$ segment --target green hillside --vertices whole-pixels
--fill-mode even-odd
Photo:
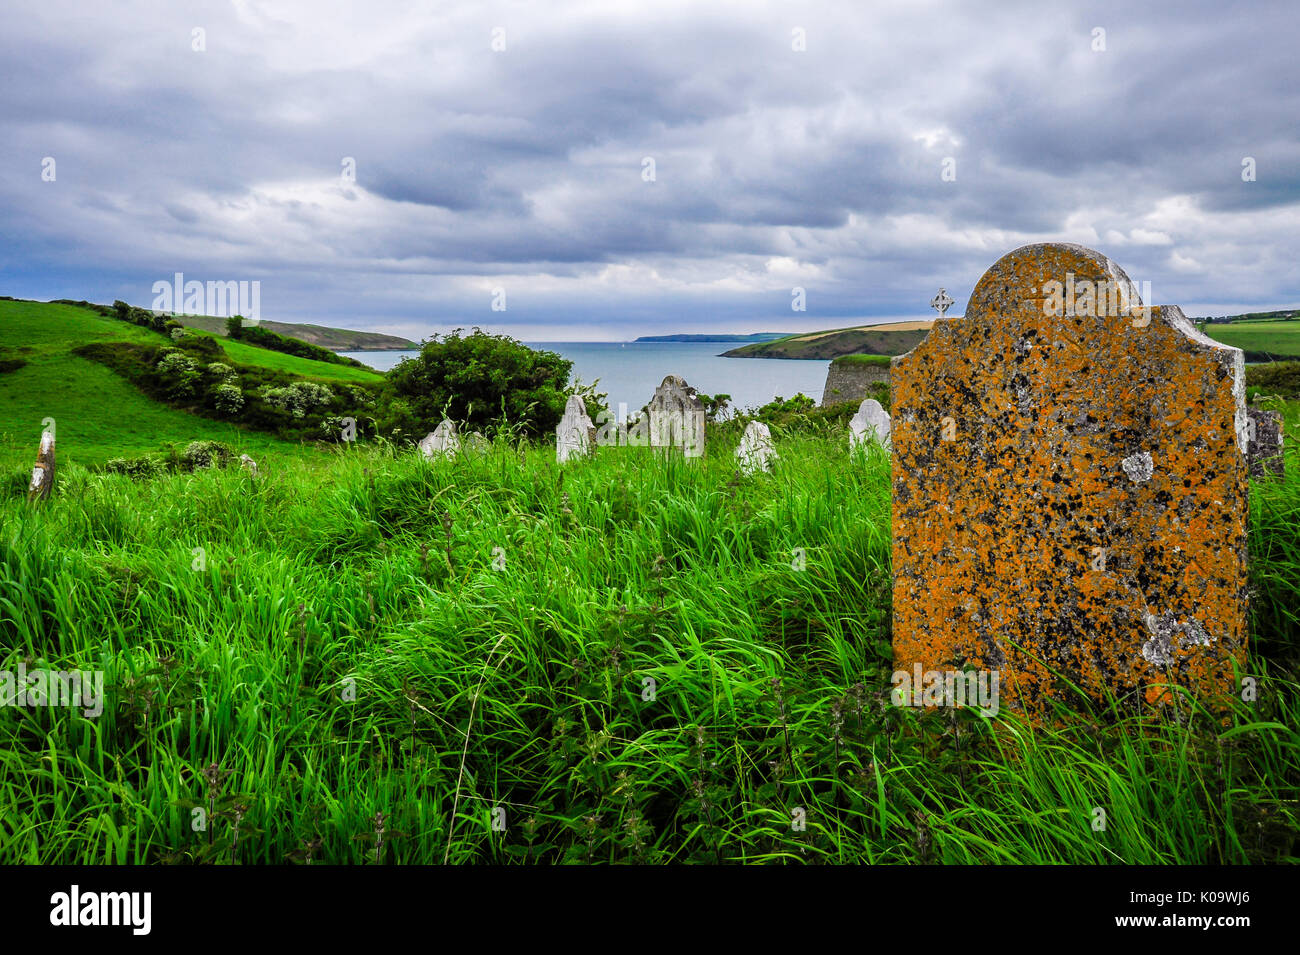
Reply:
[[[928,333],[928,328],[916,328],[917,322],[899,323],[904,327],[894,330],[885,325],[863,326],[819,332],[801,333],[772,341],[746,345],[723,353],[725,357],[826,360],[850,354],[865,353],[892,356],[904,354],[921,342]]]
[[[219,440],[256,458],[270,449],[299,453],[299,446],[267,434],[187,412],[151,398],[129,380],[102,363],[75,353],[74,349],[97,346],[128,352],[166,345],[169,340],[153,331],[73,305],[0,300],[0,473],[8,479],[32,465],[44,418],[55,419],[60,463],[96,467],[114,457],[143,455],[169,446],[199,440]],[[229,361],[245,367],[265,369],[269,375],[289,375],[338,384],[379,384],[383,375],[368,370],[323,363],[221,339]],[[193,335],[216,337],[196,330]]]
[[[17,468],[31,470],[44,418],[55,418],[60,462],[96,467],[112,457],[156,451],[163,444],[217,439],[255,457],[270,447],[293,447],[268,435],[242,430],[232,424],[201,418],[156,402],[103,365],[71,353],[74,347],[95,342],[149,343],[159,337],[149,331],[72,306],[0,300],[0,356],[23,363],[18,368],[0,374],[0,473],[8,475]]]
[[[305,323],[290,323],[262,320],[258,325],[269,331],[335,351],[394,350],[406,350],[418,348],[418,344],[405,338],[379,333],[337,328]],[[217,316],[194,315],[176,315],[177,320],[187,327],[225,336],[226,318]]]

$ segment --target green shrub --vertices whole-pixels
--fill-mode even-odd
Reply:
[[[231,417],[237,416],[243,408],[245,403],[244,395],[238,385],[231,383],[224,383],[216,386],[213,390],[213,405],[220,414]]]
[[[554,352],[534,350],[507,336],[487,334],[476,328],[472,334],[463,337],[459,328],[440,340],[434,339],[424,344],[418,356],[405,360],[387,374],[378,417],[382,433],[390,434],[396,429],[409,436],[424,435],[446,417],[465,423],[468,430],[487,430],[506,421],[529,436],[540,436],[552,431],[562,417],[568,393],[568,381],[572,363]],[[594,396],[588,413],[600,411]]]
[[[238,376],[234,369],[230,365],[220,362],[212,362],[207,365],[205,371],[210,380],[212,380],[223,383],[228,383],[237,380]]]
[[[181,465],[188,470],[193,470],[215,466],[223,468],[227,466],[234,457],[233,449],[228,445],[222,442],[210,440],[193,441],[185,447],[180,456]]]
[[[1287,398],[1300,398],[1300,360],[1287,362],[1274,362],[1247,366],[1246,375],[1246,384],[1252,388],[1258,388],[1259,392],[1268,395],[1280,395]]]
[[[135,458],[118,458],[110,459],[104,466],[105,472],[125,475],[135,480],[146,480],[165,473],[167,469],[165,461],[156,455],[147,455]]]
[[[176,350],[167,350],[156,366],[156,370],[163,379],[163,387],[167,397],[173,400],[180,400],[194,396],[202,376],[197,363],[191,358]]]
[[[329,405],[334,399],[334,394],[327,386],[307,381],[300,381],[283,387],[275,388],[266,387],[261,390],[260,395],[270,405],[288,413],[293,419],[300,419],[310,412]]]

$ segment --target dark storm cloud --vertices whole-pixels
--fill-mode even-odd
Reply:
[[[453,325],[484,324],[528,337],[630,337],[643,332],[830,327],[851,316],[920,314],[939,283],[960,300],[997,255],[1025,242],[1063,238],[1097,246],[1157,289],[1160,301],[1292,304],[1300,294],[1293,264],[1300,250],[1300,87],[1291,46],[1300,17],[1293,4],[1093,4],[1070,11],[1039,3],[852,5],[638,3],[562,4],[239,2],[184,5],[134,0],[100,7],[60,1],[7,13],[0,51],[6,94],[0,101],[0,293],[149,302],[151,283],[178,270],[206,278],[261,280],[267,317],[388,328],[416,336]],[[809,312],[790,312],[790,289],[807,289]],[[488,310],[495,287],[510,292],[508,312]],[[57,181],[41,180],[43,158],[57,160]],[[1245,158],[1255,161],[1256,181],[1241,180]],[[505,50],[491,50],[494,28],[504,29]],[[806,51],[792,49],[795,28],[805,30]],[[195,28],[206,30],[203,52],[192,49]],[[1105,51],[1095,51],[1094,27],[1105,29]]]

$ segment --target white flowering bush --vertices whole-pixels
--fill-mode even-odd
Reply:
[[[194,396],[202,376],[197,361],[179,351],[173,349],[167,351],[155,367],[164,380],[164,387],[168,397],[174,399],[188,398]]]
[[[278,388],[264,388],[260,394],[270,405],[286,412],[296,419],[304,417],[307,413],[329,405],[334,399],[334,394],[327,386],[305,381]]]
[[[237,415],[243,408],[245,401],[242,391],[238,386],[232,383],[224,383],[217,386],[213,392],[214,406],[219,413],[229,416]]]
[[[221,362],[211,362],[206,367],[206,371],[209,377],[214,380],[229,383],[237,379],[238,375],[231,366]]]

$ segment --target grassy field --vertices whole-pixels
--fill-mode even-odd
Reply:
[[[1250,513],[1254,634],[1250,672],[1261,676],[1259,701],[1217,724],[1184,705],[1164,717],[1103,714],[1082,706],[1054,729],[1027,727],[1005,710],[994,720],[889,706],[890,464],[882,453],[850,457],[839,426],[786,432],[776,429],[782,458],[774,474],[741,479],[734,471],[735,428],[714,430],[703,462],[656,461],[632,449],[611,449],[560,472],[552,448],[495,445],[489,454],[435,463],[380,447],[350,447],[300,460],[268,455],[259,481],[235,470],[176,475],[145,483],[68,468],[58,497],[43,506],[0,500],[0,666],[103,669],[108,701],[99,720],[56,709],[0,708],[0,862],[542,862],[1195,863],[1296,861],[1300,794],[1300,702],[1295,653],[1300,627],[1300,487],[1295,478],[1256,486]],[[1093,831],[1094,807],[1106,809],[1106,830]],[[194,830],[195,808],[209,812],[206,829]]]
[[[1205,326],[1206,335],[1218,341],[1242,349],[1250,361],[1262,361],[1284,359],[1300,359],[1300,321],[1235,321],[1229,324],[1210,324]]]

